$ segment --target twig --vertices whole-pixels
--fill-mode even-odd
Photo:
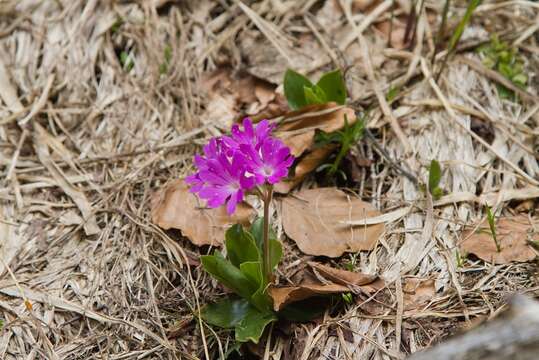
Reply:
[[[397,170],[400,174],[404,176],[417,186],[419,182],[416,176],[415,176],[410,172],[406,170],[402,167],[395,161],[391,157],[389,153],[380,145],[375,137],[368,128],[364,128],[364,133],[369,140],[370,140],[373,145],[388,162],[390,166]]]

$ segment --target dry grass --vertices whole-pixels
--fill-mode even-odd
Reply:
[[[191,155],[206,138],[224,131],[230,118],[215,109],[201,86],[201,76],[224,65],[238,73],[249,73],[277,84],[288,66],[315,76],[325,69],[339,66],[347,69],[347,82],[354,107],[373,107],[367,125],[390,156],[424,182],[429,161],[436,157],[445,169],[442,186],[450,193],[444,202],[422,203],[423,193],[409,180],[400,174],[369,140],[357,145],[354,152],[377,161],[360,171],[361,182],[353,190],[385,213],[412,205],[419,206],[387,222],[387,230],[374,252],[358,254],[355,269],[382,275],[389,287],[372,299],[361,299],[355,305],[329,311],[323,321],[276,328],[267,347],[259,349],[267,359],[392,359],[418,350],[478,319],[493,316],[503,307],[504,297],[514,291],[537,294],[536,268],[533,263],[494,265],[468,259],[462,268],[455,267],[455,252],[464,224],[477,222],[484,216],[481,203],[486,201],[504,213],[513,212],[517,201],[536,196],[539,168],[537,157],[539,118],[537,94],[539,56],[537,35],[529,31],[539,15],[538,4],[522,1],[480,5],[475,23],[464,35],[464,45],[486,40],[488,31],[500,30],[511,41],[517,40],[527,62],[531,83],[529,97],[521,105],[500,100],[488,73],[475,70],[462,61],[452,61],[437,83],[422,80],[431,71],[424,58],[433,48],[434,23],[422,14],[417,25],[417,45],[409,51],[389,49],[373,25],[388,18],[392,0],[381,1],[369,17],[338,2],[268,0],[241,6],[231,1],[27,1],[0,2],[0,168],[3,174],[0,183],[0,315],[5,324],[0,336],[0,359],[65,359],[218,358],[234,345],[227,331],[217,333],[193,316],[199,307],[222,293],[197,264],[198,250],[175,232],[166,233],[149,222],[149,205],[152,192],[169,180],[189,172]],[[403,278],[435,279],[436,295],[419,309],[406,310],[403,305]],[[282,283],[299,270],[306,257],[288,240],[284,240],[287,259],[278,272]],[[409,85],[390,108],[383,96],[392,85]],[[166,74],[159,74],[168,46],[173,51]],[[426,1],[429,14],[441,12],[441,1]],[[133,59],[133,69],[119,61],[122,50]],[[489,144],[473,131],[489,133],[495,140]],[[316,184],[313,177],[303,183],[304,188]],[[370,62],[360,61],[370,50]]]

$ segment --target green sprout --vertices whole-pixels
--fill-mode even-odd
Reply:
[[[172,59],[172,49],[170,45],[166,45],[164,49],[164,58],[163,62],[159,65],[159,73],[162,75],[168,73],[169,66]]]
[[[493,35],[490,42],[478,48],[478,53],[483,57],[482,62],[487,68],[495,70],[502,75],[516,86],[525,90],[528,80],[528,76],[524,73],[524,60],[518,53],[518,49],[510,46],[505,42],[500,40],[497,35]],[[497,86],[499,96],[503,99],[508,99],[515,102],[518,100],[518,95],[512,90],[498,83]]]
[[[120,54],[120,62],[123,68],[128,72],[129,72],[133,69],[134,65],[134,62],[132,58],[127,51],[122,51]]]
[[[321,165],[316,171],[321,171],[328,168],[327,176],[332,176],[338,173],[346,180],[346,176],[344,172],[339,169],[341,163],[343,158],[349,152],[351,147],[361,139],[363,135],[364,125],[363,119],[358,119],[351,125],[349,124],[347,116],[345,114],[345,123],[342,129],[334,132],[328,133],[321,131],[317,133],[315,140],[318,145],[338,144],[340,149],[333,162],[334,163]]]
[[[461,268],[464,266],[464,262],[466,259],[468,254],[465,252],[461,253],[458,249],[455,251],[456,262],[457,268]]]
[[[353,297],[351,293],[343,293],[342,295],[342,299],[343,299],[345,303],[350,304],[352,304],[353,301]]]
[[[437,200],[443,195],[443,190],[439,186],[442,174],[442,170],[440,165],[437,160],[433,159],[430,164],[429,169],[428,190],[431,194],[434,199]]]
[[[501,246],[497,238],[496,227],[495,222],[495,218],[492,212],[490,207],[486,204],[487,221],[488,220],[490,231],[494,242],[496,246],[497,252],[501,252]]]

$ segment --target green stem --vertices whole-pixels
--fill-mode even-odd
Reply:
[[[273,193],[273,189],[272,185],[268,185],[266,189],[266,195],[264,198],[264,212],[263,235],[263,263],[264,277],[268,285],[271,281],[271,275],[272,271],[271,266],[270,250],[269,239],[269,228],[270,224],[269,219],[269,210],[272,199]]]

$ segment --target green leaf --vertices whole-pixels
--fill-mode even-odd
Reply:
[[[320,78],[316,85],[325,93],[325,101],[323,102],[328,102],[332,101],[342,105],[345,104],[347,94],[346,93],[346,88],[344,80],[341,71],[339,69],[326,73]]]
[[[276,238],[276,235],[270,225],[269,233],[270,261],[271,268],[272,270],[277,266],[281,259],[283,254],[282,245]],[[250,232],[253,236],[258,247],[261,253],[263,252],[263,231],[264,221],[263,217],[257,217],[251,225]]]
[[[260,261],[252,261],[248,262],[245,262],[240,265],[240,270],[251,282],[255,283],[259,288],[261,284],[262,286],[262,269]]]
[[[490,207],[487,204],[486,209],[487,215],[487,219],[489,224],[490,230],[493,240],[494,241],[498,252],[500,252],[501,248],[499,243],[497,239],[497,234],[496,230],[495,219]]]
[[[396,98],[400,91],[400,87],[397,87],[391,86],[386,95],[386,100],[389,102]]]
[[[225,238],[226,239],[225,243],[228,257],[234,266],[238,267],[245,262],[258,261],[260,258],[260,254],[254,239],[252,235],[248,232],[244,231],[241,225],[237,224],[231,227],[226,231]]]
[[[266,311],[262,312],[255,309],[251,307],[244,318],[242,320],[235,328],[235,336],[237,341],[244,342],[251,341],[257,344],[259,340],[262,335],[264,330],[267,325],[277,320],[277,318],[272,311]]]
[[[322,104],[327,103],[326,96],[326,95],[322,89],[316,85],[313,85],[313,87],[304,87],[305,97],[307,105],[316,104]]]
[[[440,182],[441,178],[441,169],[440,165],[438,161],[433,159],[430,164],[429,171],[429,190],[432,193],[433,190],[437,188]]]
[[[257,261],[255,262],[246,262],[241,264],[240,269],[244,275],[252,281],[258,283],[258,288],[252,295],[249,300],[255,307],[261,311],[266,311],[271,309],[271,302],[268,296],[265,291],[267,284],[263,276],[263,271],[261,262]]]
[[[458,43],[465,28],[471,20],[472,15],[474,11],[480,4],[483,0],[470,0],[467,7],[466,11],[453,33],[449,41],[448,51],[452,53]]]
[[[257,284],[252,282],[249,278],[244,275],[240,270],[227,260],[222,257],[218,252],[216,255],[206,255],[200,257],[204,269],[217,280],[243,298],[250,299],[251,296],[258,288]]]
[[[510,64],[504,63],[499,63],[498,66],[498,71],[505,77],[509,79],[513,76],[513,69]]]
[[[120,63],[121,63],[123,68],[128,72],[134,67],[134,63],[132,58],[126,51],[122,51],[120,54]]]
[[[270,258],[270,264],[272,272],[279,263],[282,257],[283,253],[282,246],[280,242],[278,240],[270,238],[269,242]]]
[[[305,94],[304,87],[312,87],[313,85],[308,78],[290,69],[288,69],[285,74],[284,81],[284,92],[289,106],[293,111],[307,105],[307,102],[305,98]]]
[[[441,198],[443,194],[443,190],[441,188],[437,187],[431,191],[432,196],[434,200],[437,200]]]
[[[528,76],[523,73],[518,73],[520,74],[517,74],[511,79],[513,83],[520,87],[525,87],[528,80]]]
[[[264,218],[262,217],[257,217],[253,222],[250,228],[250,232],[254,238],[257,246],[261,253],[263,250],[263,234]],[[269,234],[269,238],[272,239],[276,239],[277,236],[271,226],[270,225]]]
[[[243,299],[225,299],[216,303],[207,305],[202,309],[201,313],[202,319],[212,325],[218,326],[222,328],[233,328],[243,320],[251,306],[247,300]]]

